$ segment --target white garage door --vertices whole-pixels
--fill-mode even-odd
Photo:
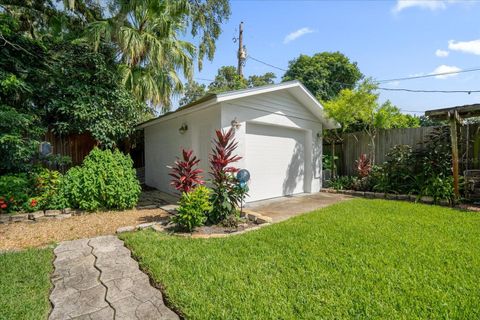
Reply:
[[[246,168],[250,171],[251,175],[249,197],[246,201],[253,201],[300,193],[304,192],[305,160],[305,132],[284,127],[247,123],[246,130],[246,141],[245,158]]]

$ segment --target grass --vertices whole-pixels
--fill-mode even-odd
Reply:
[[[50,308],[50,304],[48,298],[51,285],[50,280],[50,275],[53,269],[52,263],[53,259],[53,253],[52,249],[30,249],[30,250],[0,254],[0,319],[47,319]]]
[[[122,237],[154,279],[164,287],[169,301],[189,319],[398,319],[480,319],[480,214],[440,207],[392,201],[357,199],[345,202],[240,236],[217,239],[193,239],[174,237],[149,231],[125,234]]]

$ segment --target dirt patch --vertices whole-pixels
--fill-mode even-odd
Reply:
[[[11,224],[0,225],[0,251],[20,249],[31,247],[43,246],[61,241],[92,237],[103,235],[115,234],[116,230],[121,227],[149,222],[164,221],[169,214],[163,210],[159,209],[152,209],[150,210],[137,210],[115,211],[93,213],[80,216],[76,216],[65,219],[46,220],[35,222],[22,222]]]

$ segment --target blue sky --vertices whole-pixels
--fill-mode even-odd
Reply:
[[[237,45],[231,39],[237,35],[239,22],[244,21],[244,41],[249,55],[282,68],[287,68],[288,62],[301,54],[311,54],[324,51],[340,51],[357,63],[361,71],[367,76],[378,80],[429,74],[439,72],[480,67],[480,1],[432,0],[412,0],[408,1],[231,1],[232,17],[223,26],[223,32],[218,42],[215,58],[212,62],[206,61],[201,72],[196,71],[195,77],[212,79],[221,65],[236,65],[236,55]],[[422,111],[433,108],[480,102],[480,93],[464,94],[447,94],[387,92],[382,91],[381,100],[389,99],[404,111]],[[438,77],[388,83],[383,87],[436,90],[480,90],[480,71],[437,78]],[[260,74],[271,71],[276,73],[279,81],[284,72],[248,59],[245,68],[245,75]]]

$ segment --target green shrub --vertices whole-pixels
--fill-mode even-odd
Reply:
[[[331,188],[335,189],[336,190],[342,190],[351,189],[354,181],[355,180],[353,177],[349,176],[341,176],[332,180],[330,183]]]
[[[212,205],[210,201],[210,190],[204,186],[197,186],[193,191],[186,193],[182,193],[177,214],[171,220],[176,223],[179,228],[190,232],[196,227],[201,226],[205,223],[208,214],[212,209]]]
[[[63,176],[60,172],[53,170],[42,168],[35,174],[34,179],[34,190],[35,200],[39,202],[37,206],[32,206],[30,201],[29,206],[32,207],[38,207],[38,209],[63,209],[63,207],[58,207],[56,200],[59,196],[60,186]]]
[[[138,182],[131,158],[117,150],[113,151],[94,148],[84,160],[81,166],[71,168],[66,174],[61,187],[62,192],[71,207],[92,211],[103,209],[124,209],[131,208],[136,205],[141,190],[139,182]]]
[[[440,200],[446,200],[450,203],[453,203],[454,199],[454,195],[453,178],[452,176],[444,178],[440,176],[433,176],[427,179],[421,191],[422,196],[431,196],[436,204]]]
[[[29,198],[29,194],[31,191],[31,184],[26,174],[22,173],[18,174],[11,174],[0,176],[0,212],[9,212],[21,210],[23,206]]]

